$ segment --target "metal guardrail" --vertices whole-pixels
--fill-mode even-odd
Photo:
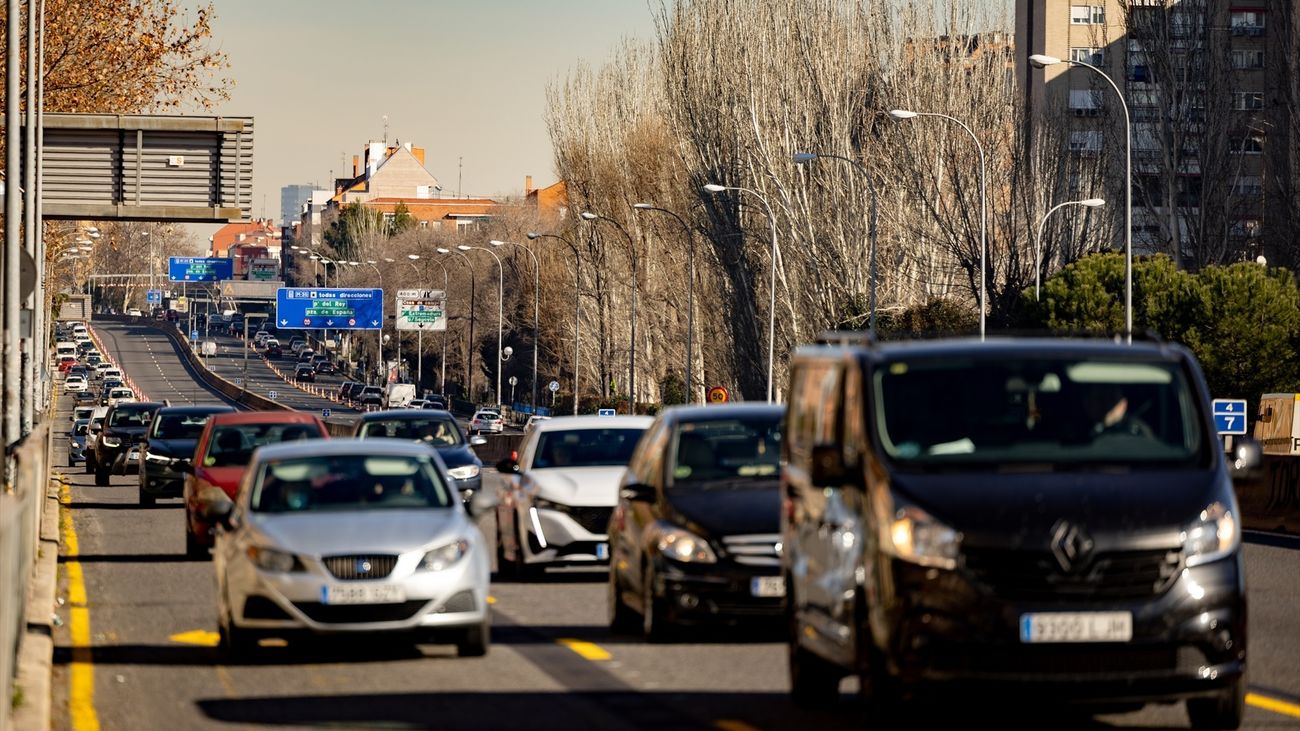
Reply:
[[[42,514],[50,472],[50,425],[47,420],[21,440],[12,452],[12,480],[0,494],[0,705],[0,731],[7,731],[17,663],[18,645],[27,625],[26,606],[27,592],[37,558]]]

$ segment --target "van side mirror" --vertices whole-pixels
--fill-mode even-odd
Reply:
[[[812,448],[810,476],[811,485],[822,487],[840,487],[844,485],[848,476],[848,471],[844,462],[842,450],[839,445],[817,445]]]
[[[620,491],[620,498],[635,502],[653,503],[656,498],[656,491],[653,486],[642,483],[631,483],[623,486]]]

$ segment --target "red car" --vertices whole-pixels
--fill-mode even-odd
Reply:
[[[216,414],[209,418],[198,440],[191,462],[179,466],[186,474],[183,491],[186,511],[186,552],[189,557],[205,557],[213,543],[212,525],[202,518],[200,496],[205,490],[213,487],[220,488],[233,500],[246,467],[255,449],[262,445],[303,439],[328,438],[328,431],[323,421],[314,414],[291,411],[253,411]]]
[[[58,366],[59,372],[65,373],[69,371],[72,367],[78,363],[78,360],[73,356],[63,356],[60,360]]]

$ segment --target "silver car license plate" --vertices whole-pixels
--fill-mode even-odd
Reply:
[[[347,585],[329,585],[322,587],[321,594],[323,604],[339,605],[344,604],[375,604],[400,603],[406,600],[404,588],[400,585],[386,584],[349,584]]]
[[[597,543],[595,549],[595,554],[598,560],[609,560],[609,548],[608,543]]]
[[[1021,643],[1078,643],[1101,642],[1129,642],[1132,638],[1132,616],[1130,612],[1064,612],[1028,613],[1021,615],[1019,625]]]
[[[751,594],[755,597],[781,597],[785,596],[786,590],[784,577],[778,576],[763,576],[751,578]]]

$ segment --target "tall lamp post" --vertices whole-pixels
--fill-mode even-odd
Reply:
[[[726,186],[711,183],[703,186],[704,191],[715,194],[725,191],[733,191],[747,193],[758,199],[765,211],[769,220],[771,244],[771,271],[769,299],[768,367],[767,382],[767,401],[772,403],[774,394],[774,353],[776,292],[777,250],[777,228],[775,216],[766,198],[758,192],[748,188],[736,186]]]
[[[693,402],[695,397],[693,382],[694,349],[693,344],[694,320],[694,300],[693,293],[695,277],[695,244],[693,235],[689,226],[681,216],[670,210],[642,202],[633,204],[633,209],[637,211],[656,211],[673,217],[682,227],[686,235],[688,244],[688,313],[686,353],[685,385],[688,403]]]
[[[980,166],[980,190],[981,212],[979,293],[980,312],[979,323],[980,339],[984,341],[986,333],[986,288],[987,232],[986,157],[984,148],[978,137],[968,125],[955,117],[940,113],[918,112],[908,110],[896,109],[888,113],[894,120],[901,121],[919,117],[933,117],[950,121],[958,125],[967,132],[975,143],[979,154]]]
[[[803,152],[793,154],[793,161],[798,164],[807,164],[822,158],[831,159],[847,162],[860,172],[867,184],[870,195],[870,219],[869,236],[870,240],[869,265],[869,329],[872,333],[876,330],[877,296],[877,192],[872,177],[866,168],[855,159],[835,154]]]
[[[583,211],[580,215],[583,220],[590,222],[604,221],[611,224],[624,236],[628,243],[628,249],[631,262],[632,286],[631,311],[631,327],[629,357],[629,389],[630,413],[637,414],[636,387],[636,338],[638,286],[637,259],[634,240],[624,227],[614,219],[587,211]]]
[[[470,271],[470,295],[469,299],[470,319],[470,325],[467,340],[467,347],[468,355],[465,370],[465,387],[471,400],[473,396],[472,387],[472,377],[474,353],[474,331],[475,327],[476,281],[472,262],[461,252],[439,247],[434,250],[443,255],[455,255],[462,259]]]
[[[504,361],[503,352],[503,330],[504,274],[503,263],[499,256],[489,247],[460,245],[456,248],[463,252],[479,250],[489,253],[498,264],[499,284],[498,311],[498,354],[495,398],[499,407],[503,402],[501,387],[502,373]]]
[[[535,232],[528,232],[527,239],[534,240],[545,238],[556,239],[565,243],[572,251],[575,257],[575,288],[574,357],[573,362],[574,392],[573,415],[577,416],[579,412],[579,369],[580,315],[581,267],[581,257],[580,250],[574,243],[564,236],[553,234],[546,234]]]
[[[498,247],[508,245],[524,250],[532,260],[534,268],[534,305],[533,352],[531,405],[535,414],[537,406],[537,375],[539,340],[540,275],[540,264],[535,252],[520,243],[495,240],[488,242],[493,246]]]
[[[1104,199],[1095,198],[1063,202],[1054,206],[1043,216],[1038,227],[1035,242],[1035,301],[1039,301],[1040,295],[1040,285],[1042,265],[1042,240],[1046,223],[1052,214],[1062,208],[1070,206],[1080,206],[1092,208],[1103,206],[1105,203]]]
[[[1087,68],[1099,75],[1111,86],[1120,102],[1124,117],[1124,125],[1126,149],[1125,218],[1125,336],[1128,343],[1132,341],[1133,314],[1132,307],[1132,139],[1130,112],[1122,91],[1110,76],[1096,66],[1082,61],[1064,61],[1056,57],[1040,54],[1029,55],[1030,64],[1039,69],[1062,63]]]

